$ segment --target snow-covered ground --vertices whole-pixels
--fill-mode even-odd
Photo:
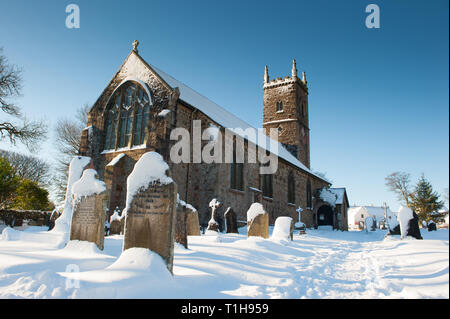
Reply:
[[[423,240],[392,238],[384,239],[385,231],[365,232],[345,232],[322,230],[307,230],[307,235],[294,235],[294,242],[278,239],[246,238],[244,227],[241,234],[213,236],[189,237],[189,250],[177,245],[175,249],[174,276],[168,274],[159,256],[138,248],[119,258],[122,248],[123,237],[116,235],[105,238],[105,251],[99,251],[91,244],[84,242],[71,242],[64,248],[58,247],[60,240],[55,233],[45,232],[40,227],[31,227],[23,231],[7,229],[0,240],[0,298],[449,298],[449,233],[447,229],[441,229],[435,232],[422,231]]]

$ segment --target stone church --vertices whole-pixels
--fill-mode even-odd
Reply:
[[[297,207],[302,207],[302,221],[309,227],[329,225],[336,229],[347,230],[347,216],[348,200],[344,189],[332,189],[329,181],[310,170],[310,143],[308,87],[304,71],[299,78],[294,59],[290,76],[270,80],[266,66],[263,81],[263,129],[275,128],[278,132],[278,170],[273,174],[260,174],[260,164],[246,161],[242,163],[174,163],[169,159],[170,148],[176,141],[170,141],[170,133],[173,128],[181,127],[192,132],[194,120],[201,120],[202,130],[212,126],[223,130],[230,127],[250,128],[249,124],[146,61],[138,54],[138,42],[134,41],[132,50],[99,97],[88,114],[88,126],[82,131],[80,155],[91,157],[100,179],[106,183],[109,194],[108,210],[111,214],[116,208],[122,210],[125,206],[127,179],[140,155],[150,151],[161,153],[169,165],[172,177],[177,184],[180,198],[198,209],[201,224],[206,225],[211,215],[208,204],[215,197],[221,202],[223,212],[230,206],[236,212],[238,220],[245,222],[247,210],[253,202],[261,202],[269,214],[271,225],[278,216],[290,216],[298,221]],[[336,201],[319,195],[325,190],[336,193]],[[252,141],[245,140],[246,150]]]

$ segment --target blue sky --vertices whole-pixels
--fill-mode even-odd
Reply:
[[[0,0],[0,44],[11,63],[21,66],[24,71],[23,97],[17,100],[29,117],[46,120],[50,127],[49,141],[44,144],[39,155],[51,161],[56,155],[53,149],[53,127],[58,118],[73,116],[78,106],[95,101],[130,51],[132,40],[140,40],[139,50],[142,57],[258,128],[262,122],[262,83],[264,66],[268,65],[271,78],[290,75],[291,61],[296,58],[299,71],[306,71],[310,89],[309,94],[312,168],[326,173],[336,187],[347,186],[350,203],[381,205],[385,200],[394,210],[399,206],[396,197],[385,188],[384,179],[390,172],[403,171],[411,173],[414,183],[423,172],[439,193],[449,185],[449,41],[449,1],[355,1],[184,1],[12,1]],[[378,4],[381,12],[381,29],[365,28],[365,7],[371,3]],[[79,4],[81,14],[81,29],[67,29],[65,7],[71,3]],[[7,144],[1,142],[0,147],[8,148]]]

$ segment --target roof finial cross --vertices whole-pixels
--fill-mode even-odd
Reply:
[[[133,50],[134,52],[138,53],[138,50],[139,42],[140,41],[134,40],[132,44]]]

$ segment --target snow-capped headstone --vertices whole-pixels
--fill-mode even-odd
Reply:
[[[70,240],[76,240],[94,242],[101,251],[104,247],[105,226],[106,216],[106,209],[105,204],[108,199],[105,183],[97,179],[97,172],[92,169],[86,169],[80,179],[74,183],[71,190],[73,201],[73,213],[70,234]]]
[[[225,219],[226,227],[226,233],[238,233],[237,220],[236,214],[231,207],[228,207],[224,215]]]
[[[186,206],[186,215],[187,231],[187,235],[190,236],[199,236],[201,235],[200,230],[199,220],[197,211],[192,205],[188,204]]]
[[[110,220],[110,234],[112,235],[117,234],[121,234],[122,227],[121,226],[121,217],[119,214],[119,210],[116,208],[114,211],[113,215],[111,215]]]
[[[269,238],[269,217],[262,204],[258,203],[253,203],[247,212],[247,223],[248,237],[253,236],[257,236],[265,238]]]
[[[427,225],[427,227],[428,231],[437,231],[436,223],[434,221],[430,220]]]
[[[188,248],[187,229],[187,220],[186,207],[179,202],[177,202],[176,215],[175,237],[176,242],[182,245],[187,249]]]
[[[418,217],[417,214],[407,207],[402,206],[399,210],[397,218],[400,226],[401,236],[402,239],[407,236],[411,236],[417,239],[422,239],[420,232],[418,221]]]
[[[146,248],[158,253],[163,259],[170,272],[172,272],[173,266],[173,257],[175,234],[176,214],[177,192],[177,186],[173,180],[168,176],[169,172],[169,167],[160,154],[156,152],[149,152],[142,155],[135,165],[133,170],[127,180],[127,190],[126,207],[123,213],[125,216],[125,225],[123,251],[135,247]]]
[[[219,225],[217,221],[217,209],[220,207],[221,203],[215,198],[210,201],[209,206],[211,209],[211,218],[208,223],[207,231],[210,232],[218,232],[219,230]]]
[[[73,212],[72,189],[73,184],[81,178],[84,168],[90,164],[91,158],[82,156],[75,156],[71,161],[69,165],[66,192],[64,206],[62,214],[55,221],[55,225],[51,232],[65,233],[63,240],[66,244],[70,237],[70,232]]]
[[[279,216],[275,221],[274,227],[272,235],[273,238],[276,238],[288,240],[293,240],[294,222],[292,218],[291,217],[283,216]]]

